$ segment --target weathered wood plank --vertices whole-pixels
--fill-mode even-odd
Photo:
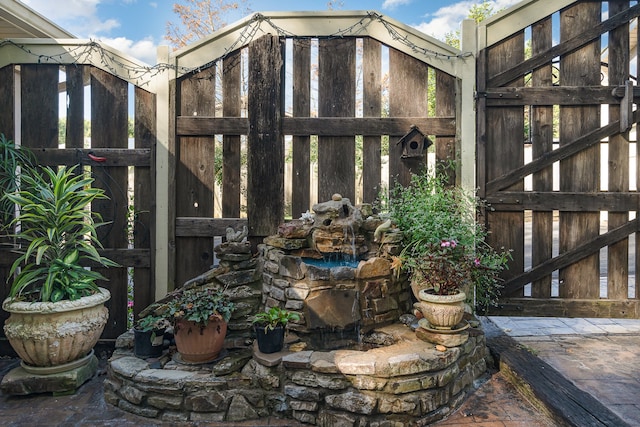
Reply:
[[[505,284],[503,289],[504,295],[508,296],[512,291],[516,291],[522,289],[527,284],[539,279],[544,276],[550,274],[554,271],[569,268],[583,260],[598,254],[599,249],[605,246],[610,245],[624,239],[630,234],[638,230],[639,219],[634,219],[619,227],[568,250],[562,251],[560,255],[556,257],[543,262],[530,270],[515,277],[510,278]],[[567,284],[560,279],[562,284],[559,288],[561,297],[563,293],[563,287]],[[599,299],[590,296],[585,299]]]
[[[389,48],[389,116],[394,117],[414,117],[427,116],[428,106],[427,102],[428,70],[427,65],[395,49]],[[389,182],[391,186],[395,181],[406,186],[410,181],[412,173],[418,173],[425,168],[425,159],[419,158],[401,158],[402,147],[396,143],[398,138],[390,138],[389,147]],[[428,127],[423,128],[416,123],[423,133],[431,134]],[[411,128],[407,127],[399,136],[406,134]],[[455,123],[454,130],[448,135],[455,135]]]
[[[214,150],[215,146],[213,135],[196,137],[179,137],[179,160],[177,174],[176,216],[184,216],[205,217],[214,215]],[[187,238],[176,238],[176,285],[180,286],[189,279],[209,270],[214,261],[213,246],[213,239],[205,236],[195,237]],[[215,74],[208,69],[180,81],[179,94],[179,110],[181,114],[189,114],[195,116],[207,116],[215,114]]]
[[[134,304],[133,310],[135,319],[140,311],[152,303],[155,299],[155,250],[155,209],[155,167],[143,167],[139,166],[134,169],[134,180],[133,187],[134,191],[133,212],[133,244],[136,249],[149,249],[151,258],[148,266],[134,268],[133,274],[134,284],[133,296]],[[151,155],[151,150],[156,146],[156,95],[137,87],[134,90],[135,100],[135,119],[134,128],[135,146],[139,149],[149,150]]]
[[[94,67],[91,76],[91,146],[97,148],[108,147],[126,149],[128,145],[128,89],[127,82]],[[128,168],[119,166],[102,166],[92,164],[91,173],[95,179],[94,186],[104,189],[110,200],[94,201],[91,208],[102,215],[102,219],[110,224],[97,229],[98,238],[107,249],[123,249],[128,247],[128,224],[127,220],[128,206]],[[127,294],[128,276],[126,267],[97,269],[110,280],[102,284],[111,291],[111,298],[107,304],[110,319],[102,336],[104,338],[116,338],[127,329]]]
[[[363,116],[381,118],[381,100],[382,94],[381,43],[371,38],[363,38],[363,45]],[[371,203],[378,199],[381,188],[381,135],[369,135],[363,137],[363,201]]]
[[[545,299],[523,298],[506,298],[501,300],[498,307],[492,308],[491,314],[503,316],[529,316],[595,318],[617,318],[638,319],[640,315],[640,301],[627,299],[617,300],[599,299],[595,300],[587,299],[574,299],[552,298]]]
[[[477,98],[476,107],[476,179],[478,188],[477,193],[478,197],[485,198],[487,194],[487,120],[487,114],[486,99],[483,97]],[[486,90],[487,74],[488,69],[487,60],[487,49],[483,49],[478,54],[476,69],[477,69],[476,78],[477,91],[482,91]],[[479,213],[479,220],[486,225],[486,209],[482,207]]]
[[[615,95],[614,89],[619,86],[554,86],[552,87],[530,87],[508,88],[491,88],[477,96],[486,98],[488,107],[502,106],[535,105],[534,106],[600,104],[620,104],[621,97]]]
[[[620,121],[611,121],[610,123],[600,128],[577,135],[575,140],[566,141],[558,148],[528,163],[503,174],[499,177],[493,179],[486,183],[486,191],[490,193],[498,191],[508,187],[519,181],[526,176],[539,171],[547,167],[560,160],[567,159],[584,150],[591,147],[597,146],[603,139],[619,133]],[[633,114],[633,122],[640,120],[640,114],[637,109]]]
[[[249,44],[249,59],[248,74],[249,84],[248,113],[250,124],[250,130],[248,138],[248,166],[247,207],[249,234],[253,237],[252,244],[262,241],[263,237],[273,234],[284,218],[284,140],[280,128],[280,122],[282,115],[282,88],[280,84],[284,70],[282,41],[276,36],[265,36]]]
[[[541,360],[533,354],[524,346],[504,334],[488,338],[488,345],[492,352],[498,355],[500,370],[516,387],[522,394],[540,410],[546,413],[559,426],[584,427],[628,427],[627,423],[591,395],[578,387],[549,364]]]
[[[293,135],[292,142],[293,146],[292,151],[292,217],[296,218],[311,208],[311,199],[310,195],[311,189],[310,166],[310,135]],[[309,117],[311,108],[311,51],[310,40],[304,40],[294,39],[293,44],[293,117]]]
[[[58,87],[59,73],[58,66],[38,64],[36,65],[22,65],[20,73],[21,87],[21,144],[30,148],[40,147],[51,148],[58,148]]]
[[[355,117],[355,111],[356,41],[353,37],[342,39],[319,39],[318,60],[318,117]],[[355,200],[355,136],[320,136],[318,144],[318,200],[323,201],[330,200],[333,193],[338,193],[351,200]]]
[[[599,39],[601,35],[620,26],[634,18],[640,16],[640,5],[636,5],[624,11],[611,17],[603,22],[599,20],[588,27],[583,27],[571,33],[571,35],[562,38],[559,44],[547,50],[546,51],[518,64],[510,69],[495,75],[488,81],[488,87],[495,87],[502,86],[511,81],[551,61],[555,58],[575,52],[582,49],[583,45],[593,41]],[[570,7],[563,11],[571,13],[572,8]],[[600,2],[593,2],[594,7]]]
[[[241,134],[224,134],[223,139],[223,156],[224,160],[222,188],[222,217],[239,217],[241,208],[241,190],[240,186],[241,168]],[[223,59],[222,87],[223,95],[223,117],[239,117],[241,113],[241,50],[236,50]]]
[[[486,179],[492,180],[524,164],[524,112],[522,107],[507,107],[503,108],[487,108],[486,115]],[[509,264],[509,270],[505,274],[505,278],[512,277],[524,271],[524,212],[492,212],[486,211],[487,227],[489,234],[487,241],[490,245],[497,248],[504,247],[512,250],[513,259]],[[489,48],[487,52],[487,75],[491,76],[513,67],[524,60],[524,32],[520,31],[509,38]],[[524,187],[523,181],[519,181],[508,188],[512,191],[521,191]],[[516,296],[522,293],[522,289],[510,289],[505,291],[507,296]],[[518,79],[509,84],[512,86],[524,86],[524,79]]]
[[[560,162],[560,191],[594,192],[599,190],[600,166],[599,147],[594,145]],[[560,62],[560,81],[567,85],[599,85],[601,68],[600,59],[600,41],[597,40],[583,46],[575,52],[562,56]],[[570,266],[560,270],[559,277],[563,285],[560,289],[560,296],[564,298],[588,298],[597,299],[599,295],[599,255],[595,253]],[[559,250],[561,254],[589,241],[599,234],[600,213],[560,212]],[[600,106],[588,106],[580,107],[560,106],[560,147],[597,128],[600,122]],[[601,11],[601,3],[582,2],[561,11],[560,16],[560,39],[562,43],[595,27],[600,23]]]
[[[608,192],[614,192],[629,191],[629,136],[628,131],[611,137],[608,144],[608,170],[601,173],[608,173]],[[610,32],[608,42],[609,56],[608,77],[610,85],[623,85],[630,79],[629,66],[630,57],[629,24],[625,23]],[[629,250],[628,239],[624,239],[608,247],[607,254],[608,259],[607,278],[607,297],[615,299],[626,299],[628,295],[628,283],[629,267],[628,262]],[[614,229],[628,221],[630,209],[622,209],[613,203],[608,214],[608,229]],[[629,8],[629,0],[610,0],[609,5],[609,13],[615,15],[624,11]],[[619,104],[609,105],[609,120],[621,120],[621,109]]]
[[[84,148],[84,76],[85,72],[89,72],[88,67],[81,65],[65,66],[67,99],[65,148]]]
[[[227,227],[231,227],[235,230],[241,229],[243,226],[247,226],[248,222],[246,218],[215,218],[181,217],[176,218],[176,236],[181,237],[206,236],[214,237],[215,236],[225,236]]]
[[[640,200],[640,195],[635,192],[576,192],[536,191],[532,192],[526,191],[505,191],[492,194],[484,199],[494,209],[498,211],[520,211],[524,210],[545,211],[551,211],[598,212],[604,210],[610,210],[612,205],[621,210],[632,211],[636,209]]]
[[[179,139],[175,132],[176,126],[176,117],[179,111],[178,107],[178,82],[173,79],[169,81],[168,96],[168,100],[169,104],[168,109],[169,121],[167,141],[168,150],[167,185],[167,198],[168,202],[167,211],[167,256],[168,260],[167,273],[167,291],[175,290],[177,286],[176,277],[177,263],[176,246],[175,221],[177,216],[176,207],[177,193],[178,155]]]
[[[532,265],[536,266],[553,257],[552,249],[553,245],[553,212],[549,211],[545,212],[539,210],[541,206],[536,204],[532,213],[532,233],[531,240]],[[533,106],[531,113],[531,141],[533,158],[540,158],[553,150],[553,106]],[[552,21],[550,17],[532,25],[532,54],[535,55],[552,47],[553,42],[552,35]],[[532,74],[532,86],[548,92],[553,86],[552,64],[548,64],[536,69]],[[533,174],[533,191],[549,192],[553,190],[553,168],[549,166]],[[546,298],[551,296],[551,275],[547,275],[532,283],[531,296],[538,298]]]
[[[450,116],[455,115],[455,102],[456,98],[455,89],[455,78],[441,71],[436,70],[435,103],[435,112],[436,116]],[[452,162],[456,160],[459,156],[457,155],[456,140],[454,136],[445,136],[443,137],[436,137],[435,143],[437,168],[440,174],[446,174],[448,184],[452,186],[456,184],[456,171],[447,166]]]
[[[92,166],[125,166],[150,167],[151,163],[151,148],[137,148],[133,149],[123,148],[65,148],[61,149],[57,148],[39,148],[33,150],[40,165],[48,166],[67,165],[69,166],[78,164]],[[99,161],[93,160],[89,157],[89,154],[101,158]]]

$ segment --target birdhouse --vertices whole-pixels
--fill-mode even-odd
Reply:
[[[419,129],[416,125],[412,125],[410,131],[401,138],[395,145],[402,144],[402,151],[401,158],[421,158],[424,156],[424,152],[432,143]]]

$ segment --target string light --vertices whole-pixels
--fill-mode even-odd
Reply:
[[[225,59],[229,54],[253,40],[258,32],[266,33],[261,27],[263,22],[267,24],[281,37],[303,39],[326,39],[352,37],[364,34],[372,22],[379,22],[387,31],[392,39],[410,48],[412,52],[425,56],[451,60],[472,56],[471,51],[453,55],[446,54],[418,45],[411,40],[408,33],[402,33],[390,22],[384,19],[383,15],[373,12],[368,13],[350,26],[326,36],[298,36],[277,25],[268,17],[259,13],[254,14],[251,20],[247,23],[234,42],[227,48],[221,57],[202,65],[195,67],[184,67],[166,63],[161,63],[151,66],[136,65],[119,60],[118,57],[94,40],[71,47],[67,46],[65,54],[46,55],[32,51],[29,47],[16,43],[9,39],[0,40],[0,49],[6,46],[12,46],[37,58],[37,64],[54,63],[61,65],[76,65],[91,63],[90,59],[96,55],[101,65],[112,74],[135,82],[138,86],[147,85],[152,78],[168,70],[174,71],[180,75],[195,74],[215,64],[218,60]],[[73,62],[64,61],[65,56],[74,58]]]

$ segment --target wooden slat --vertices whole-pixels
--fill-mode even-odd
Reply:
[[[455,102],[456,98],[455,93],[455,78],[441,71],[435,71],[436,74],[435,79],[436,83],[435,90],[435,112],[436,116],[448,116],[455,115]],[[448,178],[447,183],[452,186],[456,184],[456,172],[447,166],[458,158],[456,147],[455,136],[436,137],[435,147],[436,151],[436,160],[439,173],[446,173]]]
[[[113,167],[122,166],[150,167],[151,163],[151,148],[138,148],[134,149],[122,148],[68,148],[64,149],[52,148],[38,148],[33,150],[38,160],[39,164],[47,166],[68,165],[109,166]],[[105,159],[100,161],[91,160],[89,154]]]
[[[594,192],[599,190],[600,166],[599,146],[594,145],[560,162],[560,191]],[[601,63],[600,41],[596,40],[560,58],[560,80],[566,85],[596,85],[600,83]],[[560,296],[564,298],[586,298],[597,299],[599,295],[599,255],[595,253],[570,266],[560,270],[559,277],[563,284],[560,288]],[[591,240],[599,234],[600,220],[600,213],[560,212],[559,250],[561,254],[569,251]],[[560,147],[599,127],[600,120],[600,106],[571,107],[560,106]],[[577,36],[584,37],[584,32],[598,26],[601,14],[601,3],[581,2],[560,12],[560,40],[563,42]]]
[[[562,38],[560,43],[540,54],[536,55],[525,61],[524,60],[515,66],[491,77],[488,82],[488,87],[497,87],[502,86],[511,81],[522,76],[538,67],[548,63],[555,58],[575,52],[582,49],[583,45],[597,39],[603,34],[616,28],[626,23],[633,18],[640,16],[640,5],[636,5],[624,11],[611,17],[603,22],[597,21],[592,21],[592,25],[588,27],[582,27],[578,30],[572,32],[571,35]],[[563,11],[572,13],[572,6]],[[595,1],[594,6],[599,5]]]
[[[505,316],[531,316],[593,318],[621,318],[636,319],[640,318],[640,301],[627,299],[621,300],[593,299],[574,299],[552,298],[544,299],[522,298],[507,298],[500,301],[499,307],[492,308],[491,314]]]
[[[549,166],[558,161],[569,158],[581,152],[590,147],[598,145],[603,139],[619,133],[619,121],[610,121],[610,123],[598,129],[591,131],[586,131],[577,135],[576,139],[570,141],[566,141],[558,148],[541,156],[526,164],[507,172],[502,175],[491,180],[486,185],[486,189],[487,193],[493,193],[514,184],[526,176],[539,171]],[[637,109],[633,114],[634,123],[640,120],[640,114]]]
[[[611,137],[608,144],[608,170],[601,173],[608,173],[608,191],[613,192],[629,191],[629,136],[628,131]],[[607,275],[607,297],[615,299],[626,299],[628,295],[628,283],[629,267],[628,263],[629,251],[628,239],[623,239],[607,249],[608,264]],[[630,48],[629,35],[629,23],[612,30],[609,34],[608,76],[610,85],[624,85],[629,79],[629,52]],[[610,230],[626,223],[629,217],[628,212],[636,208],[623,209],[616,204],[611,204],[608,215],[608,226]],[[629,0],[610,0],[609,5],[609,13],[615,15],[629,8]],[[609,105],[609,120],[620,120],[621,116],[620,104]]]
[[[428,69],[427,65],[399,51],[389,48],[389,116],[394,117],[426,117],[428,109],[427,101]],[[418,173],[425,168],[425,160],[421,158],[413,158],[401,159],[402,149],[401,145],[396,144],[397,140],[390,138],[389,145],[389,182],[392,186],[395,180],[402,185],[409,185],[412,173]],[[416,123],[423,133],[432,134],[428,127],[423,127]],[[411,129],[407,127],[399,136],[406,134]],[[448,134],[453,136],[456,130]]]
[[[208,236],[212,237],[217,236],[225,236],[227,227],[231,227],[235,230],[239,230],[244,226],[248,226],[248,222],[246,218],[215,218],[181,217],[176,218],[176,236],[181,237]]]
[[[128,131],[128,89],[127,82],[94,67],[91,77],[91,146],[97,148],[117,148],[126,149],[128,145],[127,137]],[[92,210],[101,214],[103,220],[110,223],[99,228],[96,233],[105,248],[123,249],[128,247],[128,225],[127,221],[128,205],[128,168],[120,166],[104,166],[92,165],[91,172],[95,180],[94,186],[104,189],[110,200],[93,201]],[[127,329],[127,297],[128,275],[126,267],[112,268],[106,269],[97,269],[110,280],[101,284],[111,291],[111,299],[106,304],[109,310],[109,320],[102,336],[104,338],[116,338]]]
[[[177,260],[176,247],[175,220],[177,216],[177,209],[176,205],[177,197],[177,190],[178,160],[179,150],[178,152],[179,139],[175,132],[176,126],[176,117],[179,113],[178,102],[178,82],[174,79],[169,80],[168,97],[168,111],[169,117],[167,142],[169,159],[167,170],[167,197],[168,201],[167,206],[167,256],[167,290],[170,291],[178,287],[176,280],[177,276]],[[157,243],[161,245],[162,241]]]
[[[214,139],[212,135],[196,137],[179,137],[179,160],[177,173],[176,216],[184,216],[205,217],[214,215]],[[210,269],[214,262],[213,241],[210,237],[194,237],[188,238],[176,238],[176,286],[180,286],[189,279],[198,275]],[[179,112],[183,114],[210,116],[215,113],[215,74],[208,69],[180,81]]]
[[[507,88],[492,88],[478,95],[487,99],[487,106],[494,107],[498,106],[545,105],[573,105],[596,104],[620,104],[621,97],[615,95],[614,91],[618,86],[555,86],[551,87],[529,87]]]
[[[241,160],[241,139],[240,134],[224,134],[223,139],[223,155],[224,159],[222,189],[222,217],[239,217],[241,208],[240,194]],[[236,50],[225,57],[223,61],[222,86],[223,94],[223,117],[239,117],[241,113],[241,50]]]
[[[536,266],[552,257],[553,237],[553,211],[541,211],[541,205],[536,204],[532,208],[532,232],[531,241],[532,265]],[[538,158],[543,157],[553,150],[553,106],[533,106],[531,113],[531,132],[532,158]],[[552,47],[552,18],[546,18],[532,26],[532,53],[535,55]],[[551,165],[533,174],[533,188],[535,192],[548,192],[553,190],[553,169]],[[552,64],[548,64],[536,69],[532,74],[532,85],[548,92],[553,84]],[[538,298],[551,297],[551,275],[547,275],[532,283],[531,296]]]
[[[527,284],[544,276],[552,273],[553,271],[564,268],[569,268],[583,260],[598,254],[599,248],[618,242],[626,237],[630,234],[637,231],[639,222],[637,218],[619,227],[604,234],[599,235],[591,240],[564,252],[552,259],[546,261],[528,271],[508,280],[503,289],[506,295],[514,291],[520,290]],[[561,281],[560,294],[562,295],[564,286],[567,284]],[[586,299],[598,299],[598,298],[589,297]],[[598,281],[600,276],[595,276]]]
[[[381,44],[377,41],[366,37],[363,41],[363,51],[362,70],[363,80],[363,116],[370,117],[380,118],[381,112],[382,77],[381,64]],[[363,201],[371,203],[378,199],[381,189],[381,135],[363,136]]]
[[[20,73],[21,87],[21,144],[28,147],[58,148],[58,89],[59,71],[57,65],[37,65],[22,65]]]
[[[640,200],[640,195],[636,192],[575,192],[509,191],[504,191],[492,194],[484,199],[494,209],[498,211],[521,211],[525,210],[544,211],[553,211],[596,212],[610,210],[613,205],[621,211],[632,211],[636,209]]]
[[[318,116],[323,117],[355,117],[356,40],[352,38],[319,40],[318,59],[319,74],[318,89]],[[319,201],[331,200],[332,194],[338,193],[345,197],[355,201],[355,138],[351,136],[320,136],[318,144],[318,197]]]
[[[66,82],[67,107],[66,116],[66,129],[65,148],[84,148],[84,80],[85,69],[87,73],[89,68],[82,65],[65,66]]]
[[[311,186],[310,167],[311,163],[310,156],[310,135],[294,135],[292,139],[293,146],[292,151],[292,217],[296,218],[311,208]],[[310,39],[294,39],[293,44],[293,107],[293,117],[310,117],[311,101],[311,52]]]
[[[155,243],[155,202],[155,168],[138,166],[134,170],[134,192],[133,241],[135,249],[148,249],[151,257],[148,266],[135,268],[133,272],[134,286],[133,294],[134,304],[133,311],[136,318],[139,312],[155,300],[155,259],[154,255]],[[156,95],[137,87],[134,91],[135,97],[135,121],[134,126],[135,146],[139,149],[151,150],[156,144]]]
[[[486,115],[486,179],[491,180],[500,176],[511,170],[521,166],[524,162],[524,112],[522,107],[506,107],[504,108],[487,108]],[[524,212],[492,212],[486,212],[489,235],[487,240],[490,245],[497,248],[503,247],[511,249],[513,258],[509,265],[509,269],[505,276],[510,277],[524,271]],[[491,76],[513,67],[524,60],[524,31],[515,34],[510,38],[489,48],[487,54],[487,74]],[[523,183],[519,182],[508,188],[512,191],[523,191]],[[517,296],[523,292],[520,288],[505,293],[509,296]],[[524,86],[523,78],[513,81],[510,86]]]
[[[402,136],[408,132],[412,125],[417,125],[425,134],[439,136],[455,136],[455,120],[454,116],[433,118],[423,117],[391,117],[377,118],[365,117],[361,118],[347,117],[283,117],[282,122],[282,131],[283,135],[304,136],[312,135],[325,136],[358,135],[372,136],[385,135]],[[249,119],[228,117],[219,118],[197,116],[199,117],[179,116],[177,120],[177,133],[181,136],[205,136],[217,134],[246,135],[249,131]]]
[[[284,141],[279,124],[282,114],[282,88],[280,84],[284,70],[282,41],[276,36],[265,36],[249,44],[249,83],[248,114],[250,122],[250,130],[248,138],[248,167],[247,210],[249,229],[249,234],[254,237],[252,244],[261,242],[263,237],[273,234],[284,218]]]
[[[113,260],[122,267],[149,268],[151,265],[151,253],[150,249],[140,249],[120,248],[118,249],[107,248],[103,249],[98,249],[99,254]],[[7,249],[0,249],[0,268],[7,268],[18,258],[19,254]],[[88,262],[82,266],[91,267],[97,267],[98,265],[92,262]]]

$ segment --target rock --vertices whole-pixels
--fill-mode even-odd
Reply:
[[[421,340],[444,346],[449,348],[456,347],[460,346],[467,342],[469,335],[468,331],[464,331],[452,334],[448,334],[432,332],[425,329],[421,327],[416,329],[416,336]]]
[[[435,347],[437,351],[443,352],[447,350],[447,348],[445,346],[441,345],[436,345],[436,347]]]
[[[332,196],[332,200],[335,201],[340,201],[342,200],[342,196],[340,194],[336,193],[335,192]]]

